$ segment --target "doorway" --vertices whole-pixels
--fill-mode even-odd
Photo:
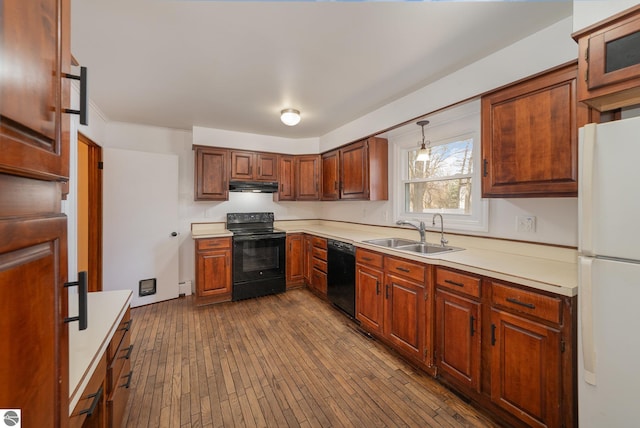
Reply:
[[[78,133],[78,142],[77,211],[78,218],[77,227],[78,271],[88,271],[88,292],[102,291],[102,148],[97,144],[81,133]]]

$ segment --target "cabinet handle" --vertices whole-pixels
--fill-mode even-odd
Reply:
[[[494,346],[495,346],[496,341],[496,337],[495,333],[496,329],[496,325],[494,324],[492,324],[491,327],[491,345]]]
[[[88,119],[87,96],[87,67],[80,67],[80,75],[74,75],[66,73],[62,73],[62,77],[80,81],[80,110],[64,109],[64,113],[74,114],[78,114],[80,117],[80,125],[88,125]]]
[[[103,386],[101,385],[97,392],[93,394],[87,395],[86,398],[93,398],[93,400],[91,405],[89,409],[85,409],[80,411],[79,414],[80,415],[86,414],[90,418],[98,405],[100,403],[103,392]]]
[[[389,286],[387,283],[385,291],[385,298],[388,299],[389,297]]]
[[[474,324],[475,319],[472,314],[470,317],[470,336],[473,337],[475,333]]]
[[[367,261],[372,261],[372,258],[368,257],[362,257],[362,260]]]
[[[129,331],[132,324],[132,319],[129,319],[120,330],[122,331],[123,329],[126,333],[126,331]]]
[[[380,294],[379,285],[379,281],[376,281],[376,295],[379,295]]]
[[[511,303],[526,307],[530,309],[535,309],[535,305],[530,303],[522,302],[518,300],[515,298],[506,298],[506,302],[507,301]]]
[[[401,267],[396,267],[396,269],[403,272],[408,273],[410,272],[410,269],[405,268]]]
[[[65,283],[64,287],[78,286],[78,316],[65,318],[64,322],[67,323],[77,321],[79,322],[78,330],[86,330],[88,325],[87,302],[88,293],[87,284],[87,278],[88,276],[86,271],[78,272],[78,281]]]
[[[488,160],[485,158],[483,161],[483,176],[486,177],[487,177],[488,173]]]
[[[127,382],[124,384],[119,386],[129,389],[128,388],[130,387],[130,383],[132,378],[133,370],[131,370],[128,374],[123,377],[125,377],[127,378]]]
[[[445,279],[444,281],[445,283],[460,287],[464,287],[464,284],[459,282],[456,282],[451,280]]]
[[[133,344],[127,348],[127,352],[125,356],[119,358],[123,359],[127,359],[127,361],[130,357],[134,346]]]

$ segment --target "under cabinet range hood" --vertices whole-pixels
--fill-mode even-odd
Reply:
[[[274,193],[278,191],[278,182],[268,182],[246,181],[229,181],[229,192],[242,192],[265,193]]]

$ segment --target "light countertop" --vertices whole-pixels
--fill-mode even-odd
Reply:
[[[69,323],[69,411],[70,415],[78,402],[82,393],[94,372],[102,354],[106,351],[107,347],[126,311],[130,304],[132,292],[128,290],[97,292],[88,293],[88,326],[86,330],[79,331],[77,322]],[[69,306],[69,316],[77,316],[78,307],[77,296],[73,295],[70,299]]]
[[[445,233],[445,238],[449,240],[449,245],[464,248],[463,251],[424,255],[369,244],[363,241],[388,237],[398,237],[419,240],[417,231],[404,228],[364,225],[331,221],[311,220],[308,221],[275,221],[275,227],[288,233],[307,233],[351,243],[355,246],[430,264],[449,267],[566,296],[575,296],[578,290],[577,273],[577,253],[575,249],[539,244],[526,243],[488,238],[454,235]],[[194,239],[213,237],[231,236],[222,223],[212,223],[208,226],[204,224],[192,225],[192,235]],[[438,243],[441,235],[428,230],[427,242]]]

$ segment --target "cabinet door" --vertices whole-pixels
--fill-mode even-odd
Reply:
[[[320,192],[319,193],[320,163],[320,155],[304,155],[296,157],[296,200],[319,200]]]
[[[195,181],[194,200],[228,200],[227,163],[228,165],[229,154],[227,150],[213,148],[202,146],[194,146],[195,154]]]
[[[198,296],[231,295],[231,286],[232,282],[231,273],[231,250],[227,249],[223,250],[207,251],[198,253],[197,258],[196,284],[198,293]]]
[[[483,164],[482,189],[483,197],[512,197],[577,196],[577,138],[576,65],[572,64],[546,73],[489,94],[482,97],[482,146]]]
[[[363,140],[340,149],[341,168],[340,171],[340,199],[359,199],[364,200],[368,199],[369,193],[369,187],[368,148],[366,140]]]
[[[303,234],[294,234],[292,235],[287,235],[286,240],[287,249],[286,268],[286,279],[287,287],[299,285],[304,281],[304,265],[303,261],[304,249],[304,241]]]
[[[294,156],[289,156],[279,155],[279,191],[274,194],[274,200],[281,201],[291,201],[295,200],[295,182],[294,178],[295,164]]]
[[[63,78],[61,74],[70,72],[69,32],[70,9],[68,0],[44,0],[22,1],[6,1],[0,16],[0,49],[3,65],[0,70],[0,171],[49,180],[63,180],[68,178],[70,117],[61,110],[70,107],[70,92],[69,79]]]
[[[335,200],[339,199],[339,154],[338,150],[336,150],[322,154],[322,200]]]
[[[276,154],[266,153],[257,153],[256,156],[256,165],[257,171],[255,171],[255,179],[259,181],[278,181],[278,157]]]
[[[382,271],[358,264],[356,267],[356,317],[360,322],[362,327],[369,332],[381,334],[383,330],[384,302],[384,276]]]
[[[480,304],[475,301],[452,294],[440,289],[436,289],[436,358],[439,369],[463,385],[478,391],[480,390],[481,340]]]
[[[312,273],[311,284],[313,289],[314,289],[322,295],[326,297],[327,291],[327,274],[324,272],[316,268],[312,268]]]
[[[491,316],[491,398],[497,405],[510,412],[532,427],[561,427],[562,391],[561,360],[561,336],[559,332],[541,324],[492,308]]]
[[[313,264],[312,259],[313,259],[312,242],[312,236],[304,234],[304,254],[303,259],[304,259],[303,263],[304,279],[306,284],[311,285],[312,273]]]
[[[68,328],[78,328],[77,322],[67,326],[63,321],[67,312],[67,292],[64,286],[67,270],[66,218],[58,213],[57,217],[26,220],[0,221],[0,311],[0,330],[3,336],[0,353],[0,409],[21,408],[26,426],[41,427],[66,426],[68,411]],[[0,196],[7,190],[0,174]],[[4,209],[0,209],[0,216],[5,217]]]
[[[398,350],[418,360],[423,360],[424,317],[425,293],[423,285],[386,273],[385,282],[385,294],[384,335]]]
[[[252,180],[254,177],[254,171],[253,171],[255,160],[255,155],[253,152],[237,151],[231,151],[231,179],[238,180]]]

